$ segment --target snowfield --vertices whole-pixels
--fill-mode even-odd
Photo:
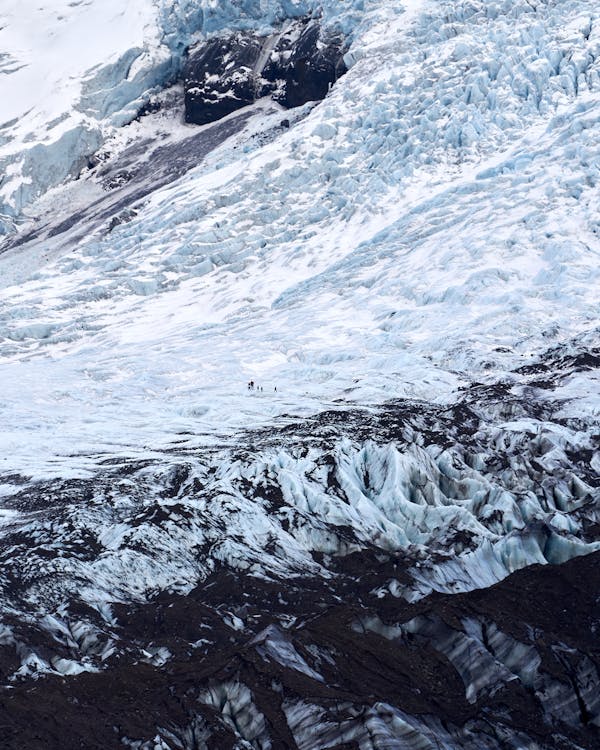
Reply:
[[[115,611],[162,595],[185,596],[223,570],[267,586],[311,578],[333,593],[344,561],[359,553],[402,562],[402,571],[373,580],[368,596],[390,607],[490,587],[529,565],[557,565],[600,550],[600,378],[600,11],[588,0],[347,1],[215,2],[37,3],[7,1],[0,12],[0,230],[5,236],[0,263],[0,528],[5,544],[0,586],[9,623],[3,639],[21,654],[13,676],[104,670],[114,654],[131,654]],[[269,32],[287,18],[313,13],[345,32],[348,70],[322,102],[287,111],[267,98],[202,128],[183,124],[180,70],[187,45],[231,28]],[[488,638],[481,623],[451,635],[436,620],[394,624],[366,617],[360,627],[392,642],[409,636],[440,639],[440,649],[460,673],[469,705],[501,681],[519,680],[552,701],[535,653],[501,633]],[[317,706],[282,698],[282,712],[299,748],[323,748],[354,739],[361,748],[430,748],[442,736],[445,748],[504,748],[501,732],[487,744],[471,745],[468,736],[380,703],[343,738]],[[225,725],[251,747],[270,748],[268,723],[245,686],[224,678],[204,691],[199,702],[223,712]],[[251,648],[319,683],[324,656],[310,660],[270,629]],[[462,654],[475,642],[492,651],[496,666],[481,685]],[[257,639],[250,615],[217,610],[227,629]],[[52,657],[15,623],[19,618],[63,646]],[[143,662],[163,667],[172,657],[166,647],[146,642]],[[133,738],[129,748],[203,747],[161,735],[155,746]],[[513,746],[541,750],[561,747],[515,733]],[[600,720],[592,689],[582,699],[594,727]],[[305,627],[282,608],[276,628]],[[581,682],[598,685],[598,673],[585,662]],[[514,647],[531,666],[518,670]],[[371,745],[363,723],[378,725]]]
[[[90,233],[78,222],[76,244],[65,234],[3,254],[2,315],[5,423],[16,427],[4,452],[31,464],[35,453],[43,463],[50,455],[103,450],[101,446],[163,444],[183,429],[194,433],[258,424],[298,407],[312,412],[339,399],[365,404],[396,396],[451,401],[456,387],[477,378],[497,379],[546,349],[594,329],[598,321],[598,49],[600,38],[582,3],[561,4],[561,13],[536,13],[529,3],[512,3],[508,13],[497,3],[412,7],[406,23],[399,3],[395,25],[372,12],[372,28],[349,49],[355,64],[326,101],[288,131],[278,133],[264,146],[251,130],[272,129],[283,116],[256,106],[245,130],[207,156],[204,163],[145,199],[139,215],[107,232],[107,224]],[[117,138],[165,137],[175,126],[161,113],[122,131]],[[64,194],[70,208],[95,195],[87,180]],[[264,395],[249,398],[244,386],[251,378],[264,385]],[[51,213],[64,212],[60,190],[46,198]]]

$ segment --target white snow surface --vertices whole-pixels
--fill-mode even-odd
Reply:
[[[38,479],[93,476],[102,460],[160,457],[184,444],[187,450],[235,442],[237,432],[319,412],[403,397],[450,404],[465,384],[512,378],[511,371],[552,346],[583,337],[597,345],[600,262],[600,10],[584,0],[547,3],[518,0],[372,2],[335,4],[352,37],[347,72],[326,99],[287,129],[260,140],[284,115],[261,101],[251,108],[247,127],[178,180],[146,197],[128,222],[74,239],[74,231],[17,247],[0,256],[0,400],[2,473]],[[172,68],[183,39],[233,26],[272,24],[286,13],[310,10],[309,3],[198,3],[203,13],[190,22],[191,3],[159,4],[133,0],[127,4],[98,2],[63,7],[27,3],[23,16],[40,12],[39,39],[20,32],[16,3],[3,4],[0,42],[10,33],[3,65],[16,92],[0,120],[18,119],[0,130],[5,171],[3,199],[16,216],[34,194],[16,200],[16,190],[42,192],[74,171],[70,158],[86,152],[66,139],[89,138],[90,153],[101,144],[117,152],[128,140],[165,134],[176,140],[192,130],[158,113],[115,132],[115,126],[131,118],[131,107]],[[484,540],[463,572],[440,566],[424,575],[423,591],[490,583],[528,562],[545,562],[537,546],[513,559],[509,525],[492,535],[476,515],[435,496],[435,514],[412,509],[409,519],[391,491],[370,508],[321,506],[320,517],[363,525],[366,540],[382,534],[386,545],[427,544],[446,517],[458,517]],[[199,574],[182,546],[180,560],[152,568],[137,568],[122,546],[126,528],[107,520],[105,547],[119,552],[96,563],[92,577],[108,593],[120,576],[135,594]],[[592,371],[564,384],[565,412],[598,420],[600,400]],[[85,179],[48,192],[31,216],[80,207],[97,187]],[[413,458],[393,455],[394,475],[400,486]],[[51,70],[46,97],[31,93],[42,70]],[[260,541],[272,524],[267,513],[251,537]],[[304,546],[327,551],[327,533],[317,545],[314,531]],[[301,531],[292,552],[304,566]],[[289,494],[303,512],[306,492]],[[51,50],[70,50],[55,67]],[[243,508],[240,530],[254,512]],[[251,378],[264,390],[246,390]],[[232,542],[223,556],[237,558]],[[165,36],[166,17],[175,30]]]
[[[557,5],[491,2],[411,4],[406,25],[402,4],[374,3],[372,27],[352,45],[354,67],[304,120],[263,147],[230,148],[148,198],[138,216],[107,235],[97,232],[72,246],[62,237],[10,251],[1,257],[0,319],[2,368],[3,455],[14,470],[44,474],[59,457],[93,453],[162,447],[185,431],[206,434],[262,423],[286,412],[314,411],[339,399],[364,403],[399,396],[447,401],[465,380],[498,376],[540,350],[598,326],[599,228],[598,156],[600,27],[588,3],[573,1]],[[253,378],[265,391],[249,394],[244,386]],[[48,198],[55,211],[64,199],[59,191]],[[375,23],[383,9],[397,21]]]

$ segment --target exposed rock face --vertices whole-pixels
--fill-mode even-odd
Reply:
[[[258,37],[238,33],[224,39],[218,38],[210,40],[202,45],[191,57],[184,76],[185,92],[185,117],[187,123],[204,124],[215,121],[242,107],[252,103],[257,97],[258,80],[254,72],[263,44]]]
[[[317,21],[299,21],[292,24],[283,32],[267,37],[239,33],[206,41],[193,50],[184,72],[186,122],[200,124],[212,122],[269,94],[278,102],[288,108],[297,107],[309,101],[323,100],[331,86],[346,70],[343,60],[343,40],[341,36],[323,30]]]
[[[309,101],[318,101],[324,99],[333,83],[347,71],[343,59],[343,40],[340,36],[324,35],[318,24],[309,22],[302,30],[298,37],[296,27],[291,32],[281,36],[262,73],[263,78],[275,85],[274,99],[287,108],[297,107]]]

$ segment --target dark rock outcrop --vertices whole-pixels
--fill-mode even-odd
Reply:
[[[291,33],[282,36],[270,57],[262,73],[263,78],[275,86],[273,98],[287,108],[300,106],[310,101],[319,101],[324,99],[333,83],[347,71],[343,58],[343,40],[341,36],[325,35],[317,23],[308,23],[299,35]]]
[[[346,70],[343,60],[344,40],[340,35],[324,30],[317,21],[298,21],[289,25],[286,30],[272,36],[262,37],[249,33],[236,33],[226,37],[215,38],[202,43],[191,52],[184,74],[185,98],[185,118],[187,123],[204,124],[217,120],[269,94],[278,102],[287,108],[297,107],[310,101],[323,100],[331,86]]]
[[[191,56],[184,76],[185,94],[185,118],[187,123],[204,124],[215,121],[242,107],[252,103],[257,97],[258,80],[254,70],[259,58],[263,44],[258,37],[238,33],[226,38],[215,38],[204,43]]]

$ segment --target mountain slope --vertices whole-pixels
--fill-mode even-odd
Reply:
[[[73,746],[155,748],[282,747],[425,748],[593,748],[598,725],[597,583],[593,567],[599,550],[599,289],[600,17],[589,2],[532,3],[523,1],[312,3],[146,3],[138,1],[124,11],[139,18],[111,36],[112,4],[69,5],[62,20],[41,5],[50,29],[64,30],[60,48],[76,50],[92,17],[100,27],[96,44],[77,60],[53,67],[48,34],[27,41],[67,94],[57,102],[19,100],[3,133],[5,227],[0,286],[2,457],[2,680],[12,688],[1,710],[18,718],[9,747],[62,741],[74,721]],[[320,102],[288,110],[268,97],[206,126],[184,124],[184,89],[178,77],[189,42],[247,31],[265,36],[308,15],[345,36],[347,72]],[[11,5],[2,29],[13,60],[25,59]],[[39,676],[44,697],[27,729],[26,693]],[[6,81],[26,88],[28,70],[11,61]],[[559,605],[561,596],[584,627],[572,633]],[[109,692],[112,699],[98,713],[95,696]],[[51,727],[43,717],[53,712],[67,717]],[[112,698],[115,681],[125,683],[124,697]],[[590,576],[587,591],[574,586],[578,576]],[[61,145],[56,128],[77,138]]]

